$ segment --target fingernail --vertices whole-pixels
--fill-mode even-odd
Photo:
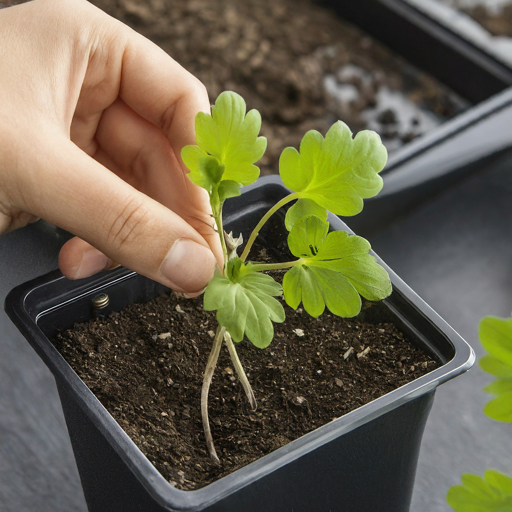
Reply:
[[[95,274],[105,269],[113,264],[112,260],[96,249],[91,249],[84,252],[82,258],[81,262],[73,278],[74,279],[81,279]]]
[[[201,291],[212,277],[215,265],[215,259],[213,254],[210,249],[199,244],[189,239],[182,238],[175,241],[171,249],[165,258],[160,268],[160,272],[165,279],[169,282],[169,286],[175,290],[191,294]]]

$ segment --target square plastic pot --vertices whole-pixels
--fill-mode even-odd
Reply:
[[[94,316],[91,302],[99,293],[106,293],[110,300],[107,312],[121,309],[132,302],[150,300],[166,289],[162,286],[130,271],[118,270],[74,283],[54,272],[15,288],[7,297],[5,306],[7,313],[55,376],[86,499],[90,512],[132,512],[194,511],[223,512],[335,512],[406,512],[409,506],[423,429],[438,385],[466,371],[474,363],[474,353],[464,340],[389,269],[394,291],[388,299],[366,310],[364,320],[372,322],[392,321],[403,331],[411,342],[421,347],[443,364],[438,369],[350,413],[327,424],[230,475],[197,491],[182,491],[173,487],[161,476],[57,351],[50,341],[57,333]],[[226,227],[237,235],[241,231],[245,237],[267,209],[288,193],[277,177],[269,177],[248,188],[243,195],[228,202],[225,208]],[[284,241],[283,212],[278,212],[260,235],[265,243],[276,246],[278,240]],[[348,229],[333,215],[330,219],[332,230]]]

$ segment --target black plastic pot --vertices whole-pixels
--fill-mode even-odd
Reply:
[[[166,482],[64,360],[50,342],[56,333],[94,316],[91,300],[102,292],[110,297],[109,311],[118,310],[135,301],[148,301],[163,291],[162,286],[124,268],[78,282],[65,280],[57,271],[15,288],[6,299],[6,311],[55,376],[86,498],[90,512],[172,511],[245,512],[335,512],[406,512],[409,507],[422,432],[438,385],[466,371],[474,363],[474,353],[467,343],[390,270],[394,290],[389,299],[366,310],[365,321],[393,321],[410,339],[441,362],[440,368],[318,429],[199,491],[180,491]],[[277,177],[268,177],[248,188],[241,197],[231,200],[225,207],[227,229],[246,236],[265,211],[287,193]],[[283,216],[278,213],[261,235],[264,241],[284,240]],[[339,219],[331,217],[332,229],[348,229]]]
[[[378,196],[366,200],[364,209],[360,215],[346,219],[347,224],[362,236],[369,237],[390,226],[398,219],[406,215],[440,193],[459,185],[461,181],[493,167],[502,160],[506,160],[512,153],[512,135],[509,128],[512,115],[512,87],[509,88],[465,112],[436,129],[401,148],[392,154],[382,174],[385,186]]]
[[[418,67],[434,76],[465,98],[474,103],[480,102],[512,85],[512,70],[510,66],[473,42],[469,34],[457,32],[438,19],[428,14],[426,10],[420,10],[412,0],[359,0],[350,2],[339,0],[315,0],[316,2],[329,8],[366,31]]]
[[[363,236],[370,236],[389,226],[395,221],[434,196],[473,174],[489,167],[512,151],[512,138],[509,128],[512,111],[512,67],[475,43],[469,34],[464,35],[418,7],[418,2],[410,0],[358,0],[350,3],[337,0],[315,0],[366,31],[419,68],[427,72],[475,105],[466,111],[394,152],[382,174],[386,186],[380,195],[367,201],[362,214],[346,220],[349,226]]]

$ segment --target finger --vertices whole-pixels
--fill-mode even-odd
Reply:
[[[115,262],[86,242],[78,237],[73,237],[64,244],[59,254],[59,266],[64,275],[71,279],[79,279],[91,276],[103,270],[112,270],[120,267],[120,264]]]
[[[210,112],[210,105],[206,90],[202,83],[161,49],[138,33],[113,19],[108,23],[102,18],[100,34],[96,36],[103,44],[90,47],[89,63],[74,113],[71,129],[71,136],[89,155],[94,149],[96,129],[100,121],[102,112],[119,97],[132,109],[155,126],[162,130],[170,142],[177,158],[184,171],[186,171],[180,155],[183,146],[195,143],[195,134],[194,123],[196,114],[201,111]],[[100,11],[90,5],[91,14],[99,15]]]
[[[45,179],[37,183],[30,179],[18,184],[23,193],[26,210],[51,222],[79,236],[112,260],[181,292],[192,293],[203,289],[213,274],[215,258],[203,237],[179,216],[156,201],[136,190],[65,139],[52,139],[52,152],[41,157],[41,152],[35,151],[40,156],[24,163],[39,169],[39,175]],[[28,172],[20,175],[30,177],[32,173]]]
[[[134,31],[129,39],[124,53],[119,95],[129,107],[163,131],[170,142],[177,158],[185,171],[187,171],[181,159],[181,149],[186,145],[195,143],[195,117],[198,112],[210,112],[210,105],[207,92],[203,84],[158,47]]]
[[[81,279],[95,274],[103,270],[106,270],[113,266],[114,262],[110,258],[88,243],[78,237],[74,237],[63,245],[59,254],[59,266],[63,274],[70,279]]]
[[[120,264],[114,262],[100,251],[78,237],[74,237],[64,244],[59,254],[59,266],[63,274],[70,279],[82,279],[93,275],[103,270],[112,270],[120,267]],[[202,291],[185,293],[185,297],[192,298],[198,296]]]
[[[185,176],[176,158],[168,140],[162,131],[134,112],[122,100],[118,100],[104,112],[96,134],[96,140],[99,148],[94,156],[99,161],[137,189],[171,209],[193,227],[206,239],[221,266],[223,256],[219,238],[214,229],[207,192],[195,185]]]

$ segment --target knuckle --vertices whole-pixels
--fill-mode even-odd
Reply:
[[[208,98],[208,94],[206,86],[196,77],[193,77],[193,85],[195,93],[196,91],[197,96],[204,100],[209,101]]]
[[[209,110],[210,104],[208,93],[205,85],[198,79],[188,72],[186,83],[182,93],[176,102],[168,106],[162,113],[158,125],[161,130],[168,134],[175,121],[175,118],[177,103],[181,101],[185,101],[194,105],[198,109],[199,104],[205,110]]]
[[[198,79],[195,76],[193,79],[193,84],[192,89],[198,101],[204,108],[209,110],[210,106],[210,102],[208,92],[205,85]]]
[[[11,229],[12,221],[11,217],[2,213],[0,213],[0,234],[8,233]]]
[[[139,238],[146,230],[150,221],[150,213],[148,207],[138,200],[135,199],[128,202],[120,214],[116,216],[110,227],[107,238],[108,245],[114,250],[118,251],[131,244]]]

